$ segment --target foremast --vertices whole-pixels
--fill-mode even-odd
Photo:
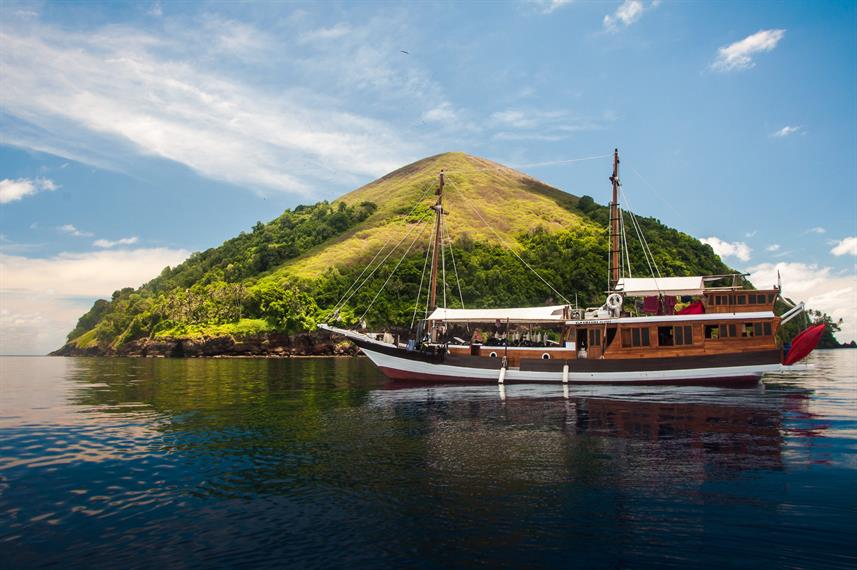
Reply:
[[[438,183],[438,187],[436,191],[437,200],[433,208],[435,212],[435,226],[430,279],[429,297],[429,315],[437,308],[437,294],[438,274],[440,255],[442,244],[442,216],[444,215],[443,204],[444,172],[442,169],[439,174]],[[433,320],[431,326],[431,341],[436,342],[436,324]]]

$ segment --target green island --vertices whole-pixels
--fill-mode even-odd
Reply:
[[[446,292],[449,307],[471,306],[492,307],[552,304],[562,302],[517,259],[522,258],[565,296],[585,307],[602,303],[606,278],[608,209],[589,196],[569,194],[503,165],[462,153],[444,153],[409,164],[334,201],[296,207],[213,248],[195,253],[177,267],[168,267],[148,283],[115,291],[110,300],[98,300],[80,319],[57,355],[234,356],[354,354],[352,346],[315,331],[316,324],[331,319],[331,309],[345,296],[350,296],[338,315],[346,326],[363,321],[371,328],[391,327],[406,332],[415,315],[421,316],[424,300],[417,307],[417,294],[424,266],[437,174],[446,171],[445,207],[451,244],[447,251],[454,261],[459,283],[449,271]],[[662,275],[724,274],[733,272],[706,244],[653,218],[637,217]],[[392,253],[354,294],[348,291],[379,251]],[[639,261],[630,268],[635,275],[649,275],[639,243],[629,239],[630,257]],[[812,318],[829,323],[820,348],[840,346],[832,334],[839,328],[828,316],[815,312]],[[786,338],[793,336],[802,325],[794,321],[782,331]]]

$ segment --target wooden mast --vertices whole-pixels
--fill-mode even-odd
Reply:
[[[619,279],[620,238],[619,233],[619,221],[618,192],[620,184],[619,177],[619,162],[618,149],[614,149],[613,173],[610,179],[612,186],[612,200],[610,204],[610,277],[609,288],[612,290],[616,285]]]
[[[443,206],[442,206],[444,182],[444,172],[442,169],[439,174],[439,185],[436,192],[437,198],[436,204],[433,208],[436,213],[434,242],[432,256],[432,260],[430,280],[430,292],[429,311],[430,313],[436,309],[438,271],[442,234],[442,224]],[[432,321],[432,341],[435,341],[435,325]]]

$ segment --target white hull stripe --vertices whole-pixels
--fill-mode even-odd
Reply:
[[[765,373],[782,371],[782,364],[761,364],[758,365],[670,370],[629,372],[568,372],[568,382],[596,383],[601,382],[617,383],[626,382],[641,383],[646,381],[660,382],[696,380],[715,380],[733,378],[760,377]],[[500,370],[471,368],[441,364],[436,364],[401,358],[362,348],[363,352],[380,368],[403,372],[411,375],[431,377],[445,377],[451,380],[471,380],[498,381]],[[505,381],[562,383],[563,377],[562,371],[553,372],[525,371],[510,368],[506,372]]]

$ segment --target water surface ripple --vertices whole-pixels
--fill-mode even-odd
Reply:
[[[387,382],[365,359],[192,359],[0,358],[0,567],[17,568],[66,565],[94,567],[273,566],[324,567],[601,567],[855,568],[857,558],[857,351],[819,351],[809,361],[754,388],[630,387],[542,386],[419,386]]]

